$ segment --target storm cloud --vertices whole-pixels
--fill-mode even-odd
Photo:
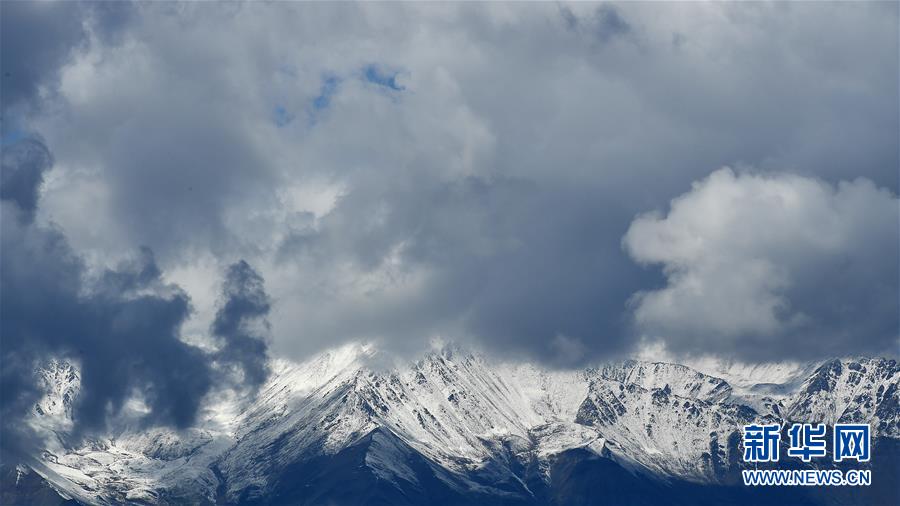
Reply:
[[[7,2],[2,7],[0,44],[0,59],[3,63],[2,85],[3,95],[3,114],[7,113],[7,107],[19,104],[33,105],[39,98],[40,86],[52,84],[69,54],[81,43],[86,34],[82,22],[81,7],[74,2],[43,3],[21,2]],[[44,33],[43,37],[35,37],[35,33]]]
[[[120,34],[119,30],[127,21],[133,11],[133,5],[125,2],[70,2],[5,2],[0,9],[0,60],[2,64],[2,110],[4,117],[3,125],[8,129],[15,115],[21,113],[12,108],[40,107],[47,96],[55,92],[58,82],[60,70],[74,52],[85,47],[91,34],[105,41],[111,41]]]
[[[253,388],[257,388],[268,378],[269,372],[266,337],[269,331],[269,324],[266,317],[270,310],[270,302],[264,288],[264,280],[242,259],[228,268],[223,287],[223,302],[212,325],[211,333],[223,341],[215,356],[219,363],[240,369],[239,384],[243,383]]]
[[[62,43],[35,61],[41,92],[26,93],[40,104],[3,117],[45,140],[56,164],[44,174],[31,230],[53,230],[81,272],[118,272],[141,293],[153,288],[155,308],[167,314],[162,335],[221,348],[217,360],[246,352],[225,367],[212,357],[199,361],[198,378],[222,369],[256,383],[265,372],[265,355],[299,358],[349,340],[375,340],[390,352],[414,352],[436,337],[564,366],[630,353],[648,339],[660,339],[683,353],[714,351],[758,359],[753,343],[768,342],[787,358],[884,349],[898,320],[884,308],[897,294],[895,237],[882,214],[898,193],[898,6],[891,3],[590,4],[144,4],[99,24],[92,8],[77,10],[78,29],[42,23]],[[662,210],[679,194],[690,202],[720,166],[739,167],[734,186],[812,188],[806,220],[771,217],[784,241],[755,236],[759,248],[730,256],[717,278],[734,305],[752,310],[752,316],[692,314],[707,326],[701,337],[675,309],[652,301],[682,287],[682,277],[712,269],[701,255],[683,265],[636,242],[647,211]],[[823,250],[807,236],[808,226],[842,239],[836,250]],[[818,332],[826,344],[815,348],[788,345],[792,330],[805,337]],[[130,259],[142,244],[155,252],[148,275]],[[838,280],[814,282],[813,268],[834,269]],[[844,221],[883,234],[884,239],[839,228]],[[887,245],[882,254],[869,256],[856,240]],[[828,207],[842,202],[876,222]],[[746,272],[760,258],[778,272]],[[256,276],[266,279],[266,298],[256,292]],[[736,237],[722,235],[715,245],[724,249]],[[668,231],[674,222],[659,217],[658,229]],[[233,266],[243,257],[255,274]],[[116,28],[109,37],[97,25]]]
[[[20,219],[29,222],[33,220],[38,201],[40,187],[43,182],[44,174],[52,165],[52,155],[40,139],[27,138],[4,147],[2,154],[2,168],[0,168],[0,199],[13,202],[22,214]]]
[[[42,393],[37,373],[50,358],[70,360],[80,368],[81,386],[73,411],[76,433],[106,429],[110,418],[121,414],[127,401],[136,400],[147,407],[135,420],[144,425],[165,425],[183,428],[193,424],[206,394],[225,385],[217,367],[238,364],[246,375],[229,384],[256,386],[268,376],[257,355],[266,351],[246,344],[252,338],[236,333],[226,324],[220,332],[229,339],[213,353],[186,343],[181,337],[181,326],[191,312],[190,297],[177,286],[163,281],[151,250],[144,248],[121,266],[90,275],[81,257],[72,249],[63,233],[51,225],[35,223],[33,217],[38,202],[35,197],[53,158],[39,139],[24,139],[4,149],[0,217],[0,320],[2,324],[2,347],[0,351],[0,408],[4,449],[27,439],[27,425],[21,422]],[[237,286],[224,311],[237,312],[240,325],[248,316],[262,316],[263,306],[242,306],[240,300],[265,301],[262,280],[242,261],[226,280],[226,287]]]

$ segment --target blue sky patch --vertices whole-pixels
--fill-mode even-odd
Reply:
[[[397,77],[400,72],[390,71],[374,64],[370,64],[363,68],[363,79],[367,82],[391,89],[395,91],[403,91],[405,88],[397,83]]]
[[[323,80],[319,95],[314,98],[312,102],[313,108],[318,111],[327,108],[330,104],[332,96],[336,93],[340,80],[334,76],[326,76]]]
[[[272,115],[274,123],[279,127],[284,127],[294,120],[294,115],[290,112],[282,105],[277,105],[274,109]]]

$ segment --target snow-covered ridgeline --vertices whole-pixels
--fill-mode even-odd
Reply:
[[[225,398],[198,428],[179,432],[159,428],[148,433],[126,430],[75,449],[64,446],[77,390],[77,368],[55,361],[43,371],[49,394],[35,407],[34,427],[47,436],[47,451],[38,456],[34,469],[67,495],[98,503],[137,500],[156,502],[165,497],[198,494],[213,502],[219,493],[232,500],[249,490],[263,496],[280,468],[319,455],[333,455],[374,433],[365,463],[383,480],[409,481],[412,472],[402,460],[414,451],[439,467],[454,487],[480,488],[491,494],[491,487],[469,479],[475,473],[491,473],[498,481],[519,479],[498,452],[513,451],[517,458],[535,459],[543,470],[553,456],[570,449],[583,448],[643,472],[701,482],[714,481],[734,450],[733,438],[738,426],[751,420],[868,421],[881,436],[900,437],[897,385],[900,375],[896,361],[881,359],[855,359],[813,364],[776,364],[753,366],[708,360],[692,366],[631,360],[577,371],[552,371],[527,363],[500,363],[450,347],[389,369],[369,367],[378,352],[373,346],[350,344],[298,364],[278,360],[273,366],[275,373],[251,402]]]

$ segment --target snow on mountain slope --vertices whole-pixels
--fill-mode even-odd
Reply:
[[[53,360],[38,372],[45,387],[45,396],[35,405],[30,424],[43,443],[43,450],[27,463],[64,497],[91,504],[118,504],[136,501],[159,503],[163,497],[181,496],[204,497],[213,500],[218,481],[210,466],[235,442],[228,434],[201,428],[178,431],[162,428],[143,430],[136,428],[120,429],[101,438],[90,438],[76,443],[71,437],[73,410],[80,384],[80,375],[76,367],[66,362]]]
[[[77,368],[66,362],[52,359],[39,373],[42,386],[46,394],[35,406],[35,411],[39,418],[45,420],[49,418],[71,419],[74,400],[80,386],[80,375]]]
[[[751,364],[711,357],[704,357],[687,361],[685,365],[697,371],[725,380],[732,388],[735,395],[743,397],[748,396],[760,396],[781,397],[789,395],[797,391],[804,380],[810,376],[821,364],[821,362],[802,363],[796,362],[784,362]]]
[[[597,428],[598,432],[610,442],[612,453],[634,460],[658,474],[702,481],[714,478],[727,459],[732,448],[727,444],[728,438],[733,438],[741,426],[758,418],[757,413],[746,406],[709,401],[701,397],[679,395],[669,386],[646,388],[638,384],[597,377],[591,383],[590,393],[581,406],[575,419],[577,423]],[[721,387],[715,387],[713,397],[721,395]],[[711,384],[709,379],[702,384]]]
[[[900,381],[900,365],[896,361],[882,358],[861,358],[849,360],[834,360],[824,363],[809,377],[805,380],[799,392],[788,402],[787,417],[794,420],[832,424],[839,422],[859,422],[870,423],[883,436],[900,437],[900,393],[897,388]]]
[[[214,461],[233,444],[230,438],[215,437],[203,431],[191,430],[181,434],[156,431],[149,434],[133,434],[119,440],[95,440],[82,447],[61,452],[47,452],[42,455],[41,467],[36,469],[56,488],[75,498],[89,498],[82,501],[103,504],[119,504],[130,501],[160,502],[161,498],[189,495],[213,500],[218,481],[211,467]]]
[[[529,440],[529,429],[548,420],[541,413],[553,413],[555,408],[547,402],[549,396],[526,392],[513,378],[505,378],[478,356],[458,353],[445,349],[404,367],[382,372],[350,367],[313,390],[291,393],[290,386],[277,379],[264,389],[259,401],[247,411],[247,415],[238,425],[239,442],[223,461],[222,470],[229,479],[228,493],[233,494],[249,486],[264,488],[271,471],[310,454],[335,453],[361,438],[376,427],[386,428],[424,455],[451,470],[462,474],[490,459],[492,451],[488,442],[502,436]],[[302,373],[286,370],[286,376],[291,377]]]
[[[332,350],[303,363],[275,362],[272,377],[249,403],[224,398],[198,427],[187,431],[119,429],[113,434],[72,446],[67,436],[78,385],[77,368],[55,361],[42,370],[48,393],[35,407],[33,426],[45,437],[45,449],[30,466],[58,490],[85,503],[113,504],[125,501],[232,503],[269,497],[280,485],[278,477],[292,466],[359,447],[364,452],[358,461],[376,479],[399,487],[421,487],[425,477],[463,495],[472,491],[493,496],[528,497],[534,485],[524,469],[536,468],[538,477],[549,487],[553,459],[569,450],[582,449],[642,474],[701,483],[717,482],[735,459],[740,426],[751,421],[771,420],[872,422],[878,436],[900,437],[897,383],[900,379],[896,361],[881,359],[837,360],[821,364],[752,368],[712,363],[741,387],[683,365],[628,360],[579,371],[547,371],[532,364],[500,363],[449,346],[416,360],[385,368],[374,347],[355,344]],[[760,390],[774,393],[772,385],[781,385],[778,396],[757,394]]]
[[[655,362],[639,362],[630,360],[619,364],[609,364],[598,369],[597,373],[603,378],[625,384],[632,384],[640,386],[645,389],[652,389],[668,387],[671,393],[679,396],[693,398],[711,402],[718,402],[726,399],[732,394],[732,388],[727,382],[719,378],[703,374],[683,365]]]

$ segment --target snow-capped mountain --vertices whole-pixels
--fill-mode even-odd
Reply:
[[[76,366],[54,361],[41,371],[48,394],[34,407],[33,428],[46,439],[43,449],[4,477],[4,483],[36,474],[63,497],[87,504],[147,503],[270,504],[416,504],[426,502],[456,504],[535,504],[651,502],[661,498],[689,503],[727,501],[740,502],[748,491],[734,485],[742,464],[739,446],[741,425],[756,421],[867,422],[875,429],[874,482],[880,477],[877,465],[883,460],[889,477],[896,469],[900,435],[900,364],[883,358],[834,360],[822,363],[755,366],[708,361],[692,366],[630,360],[577,371],[550,371],[531,364],[498,362],[448,346],[416,360],[385,368],[374,347],[354,344],[330,351],[303,363],[276,362],[271,379],[248,404],[228,399],[210,411],[200,427],[184,431],[157,429],[147,432],[125,426],[104,437],[73,444],[68,436],[79,378]],[[826,503],[833,498],[792,491],[791,499]]]

